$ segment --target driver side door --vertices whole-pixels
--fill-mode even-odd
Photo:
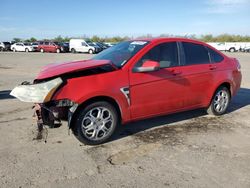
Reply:
[[[131,107],[130,105],[132,119],[139,119],[152,116],[163,114],[170,112],[178,111],[184,107],[185,93],[188,83],[186,79],[182,77],[181,72],[181,67],[179,66],[178,49],[176,42],[166,42],[158,45],[152,48],[142,56],[140,60],[135,64],[135,67],[141,67],[146,60],[156,61],[160,63],[160,70],[149,72],[138,72],[132,71],[129,73],[130,79],[130,89]]]

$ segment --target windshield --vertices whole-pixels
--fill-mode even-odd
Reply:
[[[94,43],[87,41],[87,44],[91,46],[96,46]]]
[[[132,57],[140,50],[144,47],[150,42],[147,41],[127,41],[119,43],[118,44],[103,51],[91,59],[98,60],[109,60],[118,67],[120,68],[121,67]]]

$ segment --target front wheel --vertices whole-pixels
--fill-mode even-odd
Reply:
[[[60,53],[61,52],[60,49],[56,49],[56,53]]]
[[[89,54],[93,54],[94,52],[91,48],[88,52]]]
[[[28,47],[27,49],[26,47],[25,52],[29,52]]]
[[[103,143],[107,141],[113,134],[114,133],[119,122],[119,119],[117,111],[114,107],[114,106],[109,103],[104,101],[99,101],[101,102],[96,102],[92,103],[87,106],[81,111],[78,114],[72,129],[75,135],[79,141],[85,144],[91,145],[95,145]]]
[[[231,97],[230,92],[228,89],[228,88],[222,86],[217,89],[214,95],[210,105],[208,109],[207,110],[208,114],[214,115],[218,116],[224,114],[228,108]]]
[[[42,53],[44,53],[44,49],[41,48],[40,51]]]

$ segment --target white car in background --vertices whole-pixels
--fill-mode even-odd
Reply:
[[[92,46],[91,46],[83,39],[71,39],[69,43],[70,52],[74,53],[79,52],[86,52],[90,54],[96,53],[96,48]]]
[[[14,52],[20,51],[21,52],[30,52],[34,51],[34,47],[28,43],[22,43],[18,42],[20,43],[16,43],[12,45],[11,46],[11,50]]]
[[[243,48],[242,51],[245,52],[250,52],[250,46],[247,46]]]
[[[209,42],[211,43],[207,43],[210,45],[217,49],[217,50],[222,51],[227,51],[232,52],[241,51],[239,50],[243,47],[240,47],[244,44],[240,42]]]
[[[4,43],[2,42],[0,42],[0,51],[3,51],[5,47]]]

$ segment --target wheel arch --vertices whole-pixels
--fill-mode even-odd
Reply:
[[[218,88],[223,86],[227,88],[228,89],[230,93],[230,97],[232,97],[232,83],[231,85],[230,81],[225,81],[217,85],[213,91],[213,92],[210,96],[209,104],[207,105],[210,105],[213,98]]]
[[[121,108],[119,104],[116,100],[111,97],[107,96],[97,96],[90,98],[87,100],[78,105],[77,109],[75,111],[72,115],[70,119],[72,120],[70,121],[68,126],[70,127],[68,128],[73,128],[74,123],[75,125],[75,120],[76,120],[75,118],[80,111],[81,110],[90,104],[96,102],[100,101],[104,101],[109,103],[114,106],[117,111],[118,115],[119,121],[122,122],[122,112]]]
[[[230,98],[232,95],[232,86],[230,82],[227,81],[222,83],[216,88],[217,89],[213,92],[217,92],[215,91],[220,87],[224,86],[225,87],[229,90],[230,94]]]

